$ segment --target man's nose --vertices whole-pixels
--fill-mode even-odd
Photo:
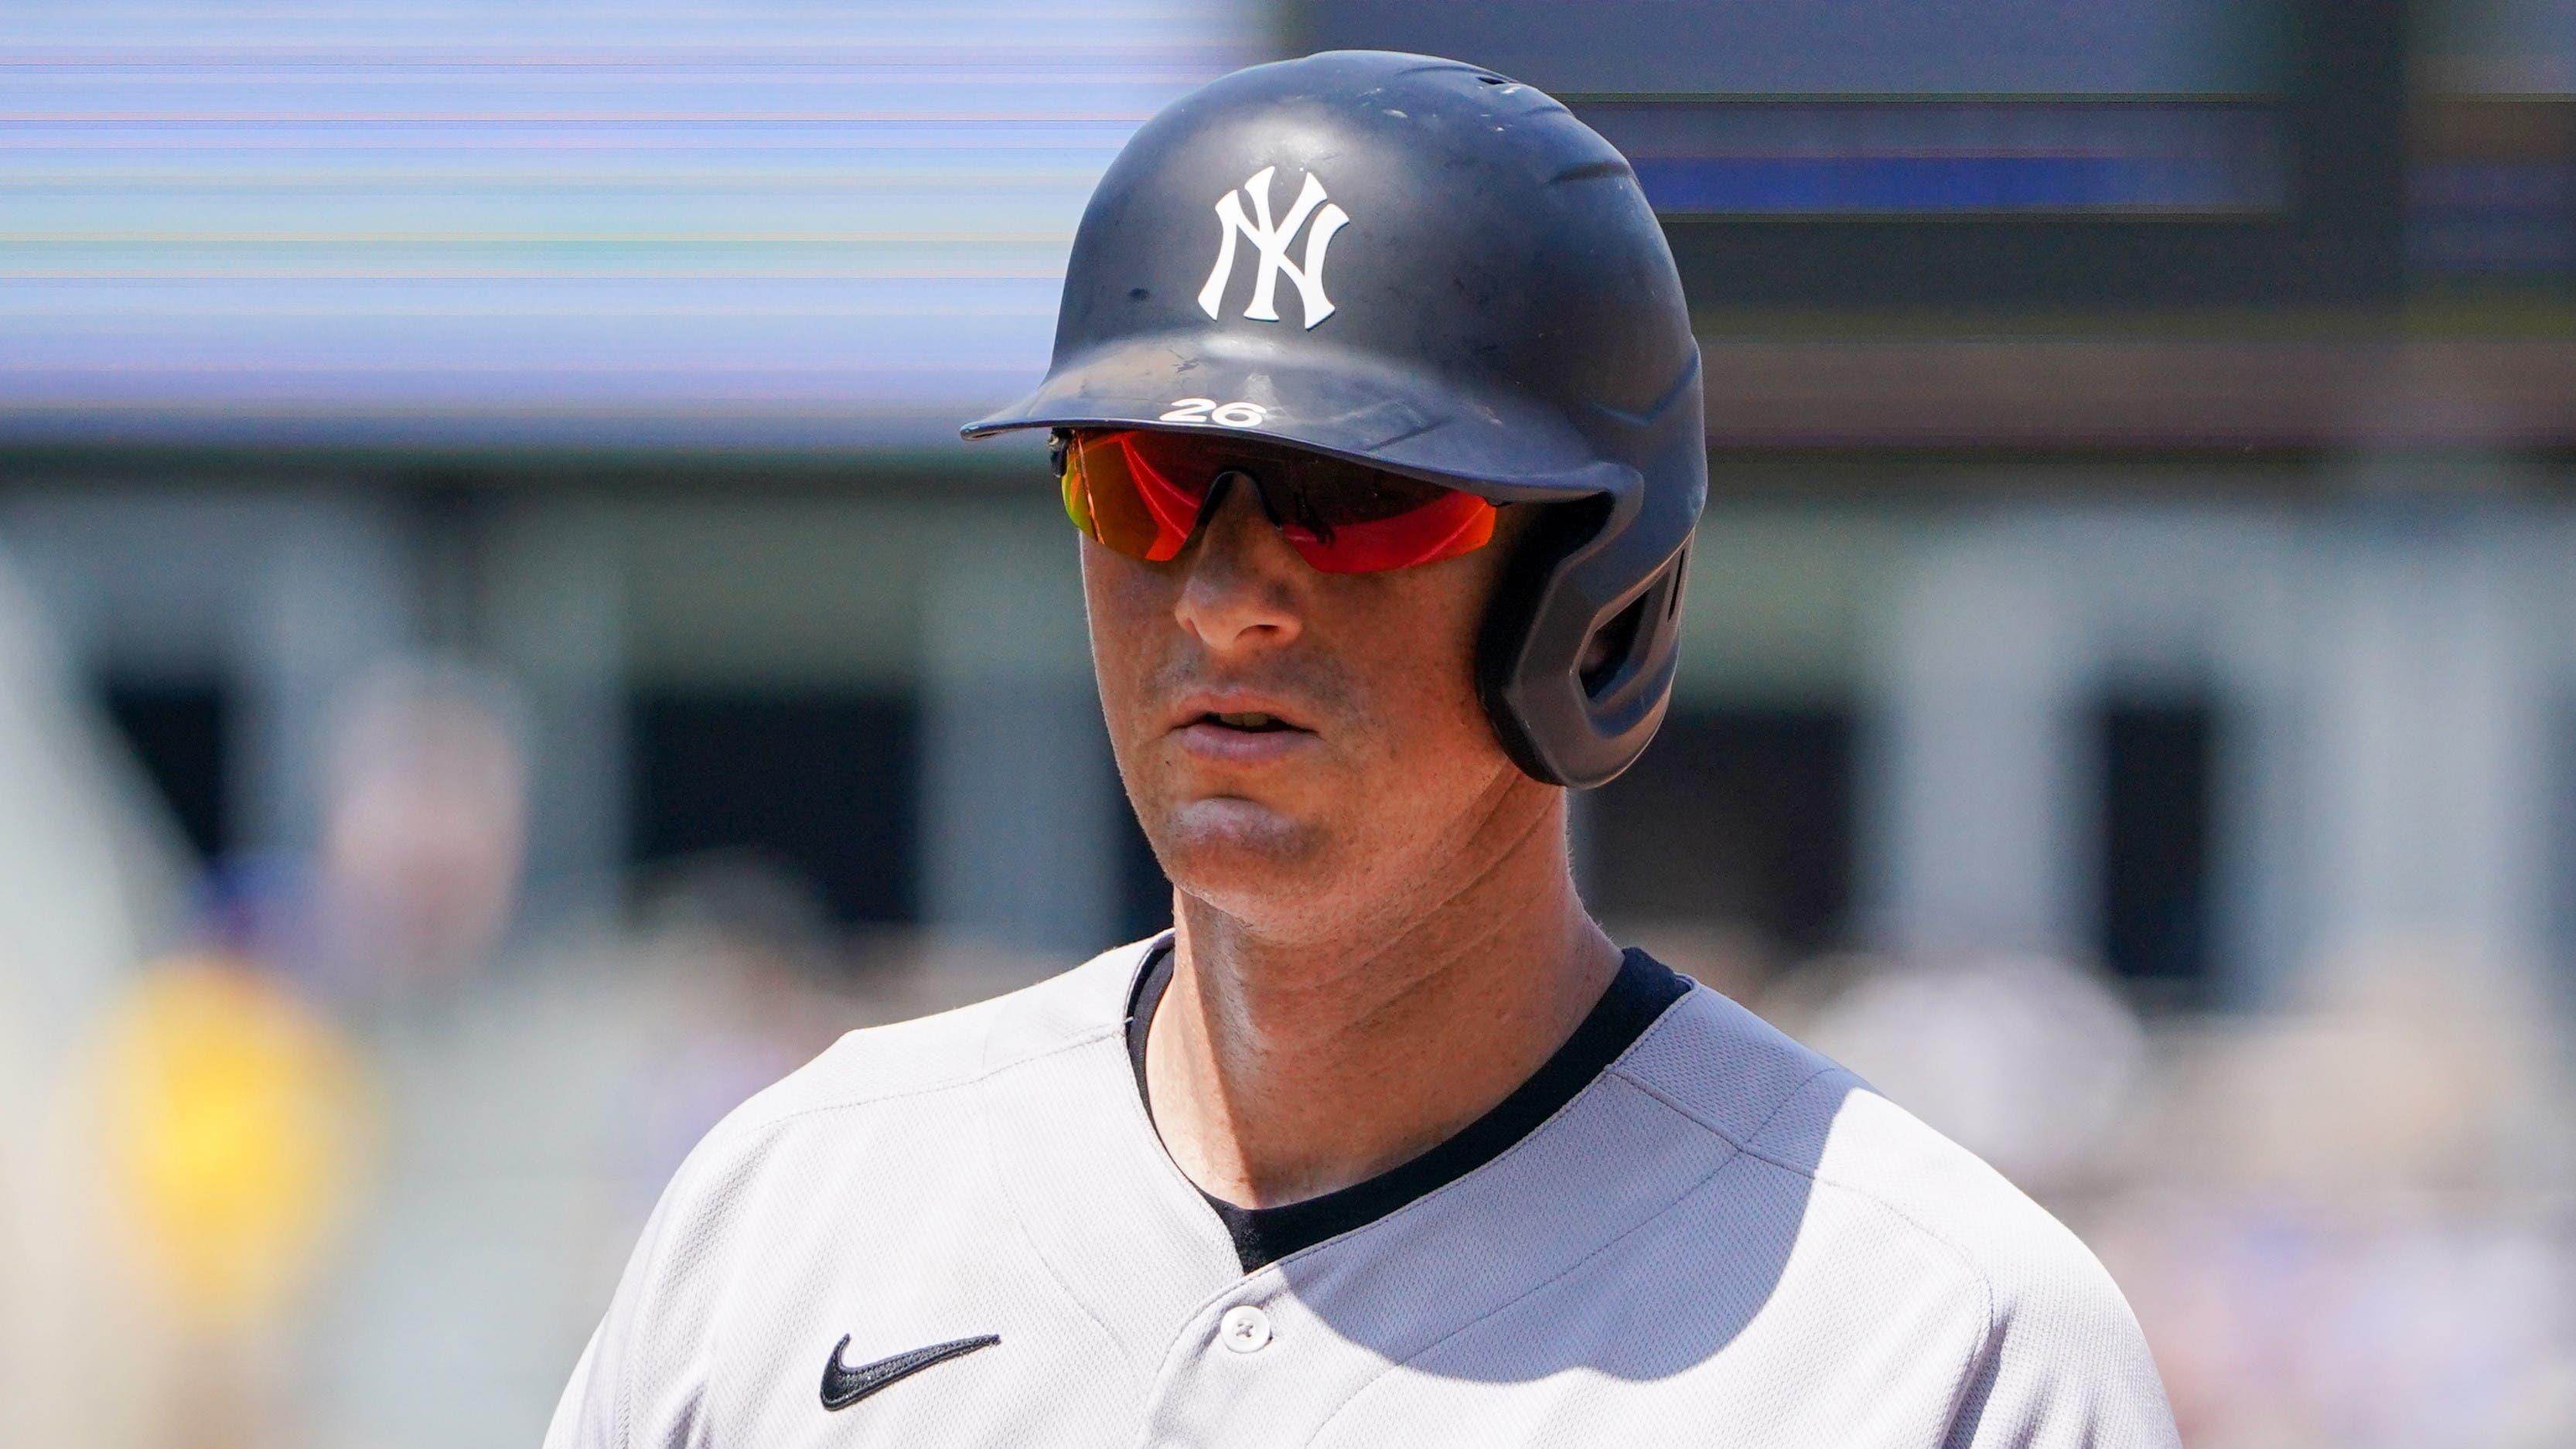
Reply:
[[[1175,609],[1177,620],[1215,654],[1286,645],[1300,633],[1300,598],[1308,568],[1266,513],[1255,484],[1240,474],[1218,482],[1221,493],[1179,561],[1188,572]]]

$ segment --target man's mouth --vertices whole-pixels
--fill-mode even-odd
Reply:
[[[1208,764],[1229,767],[1257,767],[1277,764],[1301,756],[1319,740],[1318,732],[1293,712],[1295,705],[1257,697],[1215,695],[1181,702],[1174,737],[1183,752]]]
[[[1298,728],[1269,713],[1258,711],[1240,711],[1236,712],[1207,712],[1198,716],[1197,723],[1212,724],[1229,729],[1259,733],[1292,730]]]

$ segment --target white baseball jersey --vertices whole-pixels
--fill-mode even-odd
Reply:
[[[1372,1213],[1266,1261],[1169,1161],[1140,1094],[1127,1029],[1158,944],[1140,942],[1021,992],[940,1016],[857,1032],[738,1110],[704,1140],[668,1188],[556,1412],[547,1449],[801,1449],[805,1446],[1224,1447],[1812,1445],[1839,1449],[2173,1445],[2174,1428],[2143,1340],[2117,1288],[2072,1234],[1980,1162],[1718,993],[1669,975],[1637,953],[1577,1038],[1616,1052],[1560,1090],[1515,1093],[1545,1115],[1452,1161],[1463,1169],[1400,1193],[1359,1191]],[[1653,1008],[1629,1028],[1604,1020],[1643,1000]]]

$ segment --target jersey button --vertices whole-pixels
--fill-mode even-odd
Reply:
[[[1268,1316],[1258,1306],[1238,1305],[1227,1310],[1221,1317],[1218,1337],[1227,1348],[1238,1353],[1253,1353],[1271,1341],[1272,1331]]]

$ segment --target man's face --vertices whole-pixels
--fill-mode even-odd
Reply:
[[[1347,926],[1351,913],[1418,887],[1436,890],[1513,798],[1544,789],[1514,768],[1493,736],[1473,687],[1476,635],[1521,510],[1505,508],[1494,543],[1455,558],[1377,573],[1329,574],[1310,568],[1267,518],[1252,487],[1232,486],[1176,559],[1144,562],[1083,540],[1083,571],[1094,658],[1109,730],[1125,787],[1164,869],[1181,891],[1281,938],[1322,935]]]

